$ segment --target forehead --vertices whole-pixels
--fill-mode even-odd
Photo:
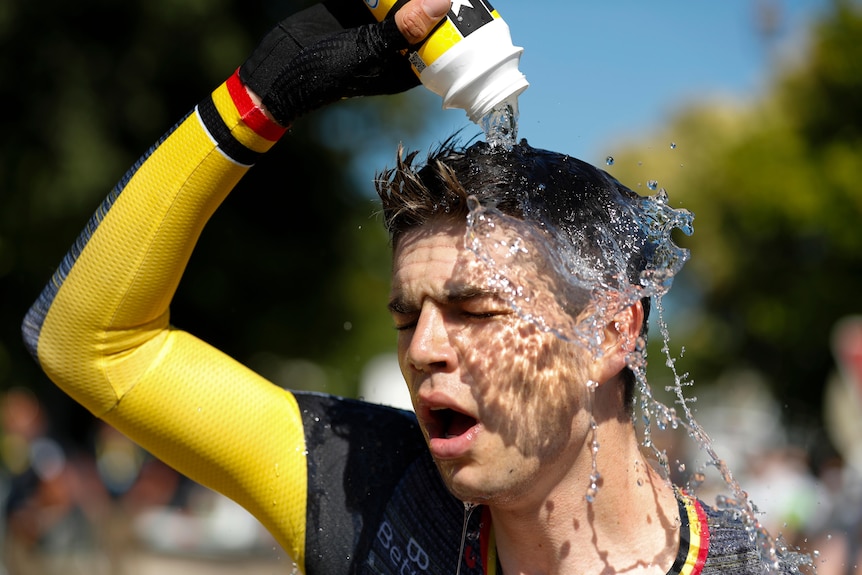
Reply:
[[[483,235],[481,255],[494,263],[490,265],[478,257],[465,243],[466,221],[446,218],[436,218],[423,225],[407,232],[400,238],[393,255],[393,265],[390,295],[392,301],[417,304],[426,297],[442,300],[463,299],[473,296],[496,295],[506,300],[520,300],[522,296],[535,301],[552,299],[554,291],[549,288],[549,278],[539,270],[545,266],[536,266],[536,253],[529,249],[511,251],[512,239],[511,234],[519,230],[498,227],[491,234]]]
[[[414,284],[429,284],[433,282],[442,282],[467,281],[468,274],[474,276],[478,270],[475,255],[465,247],[464,237],[466,228],[466,222],[439,218],[435,218],[427,223],[404,233],[399,240],[393,254],[392,291],[397,292],[405,289]]]

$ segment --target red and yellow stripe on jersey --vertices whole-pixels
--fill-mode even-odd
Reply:
[[[700,501],[678,489],[677,495],[679,503],[681,524],[680,529],[680,548],[676,560],[668,575],[700,575],[704,567],[709,551],[709,528],[705,512]]]

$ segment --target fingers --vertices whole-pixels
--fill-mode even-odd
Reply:
[[[395,15],[395,20],[401,32],[410,44],[420,43],[431,31],[434,27],[448,12],[451,4],[450,0],[409,0]]]

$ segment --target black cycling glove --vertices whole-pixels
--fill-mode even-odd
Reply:
[[[268,33],[239,71],[241,81],[257,93],[269,113],[283,126],[288,126],[297,118],[320,107],[346,97],[397,93],[418,85],[419,81],[402,50],[408,47],[408,42],[398,30],[393,18],[389,17],[378,23],[358,0],[342,0],[312,6],[285,19]]]

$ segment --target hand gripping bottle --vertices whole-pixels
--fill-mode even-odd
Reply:
[[[530,85],[518,68],[522,48],[513,46],[508,26],[487,0],[454,0],[447,16],[421,44],[410,51],[409,59],[422,84],[435,93],[443,97],[443,107],[464,109],[471,121],[478,124],[499,105],[508,104],[517,111],[517,96]],[[395,0],[363,0],[377,20],[382,20],[396,4],[401,5]]]

